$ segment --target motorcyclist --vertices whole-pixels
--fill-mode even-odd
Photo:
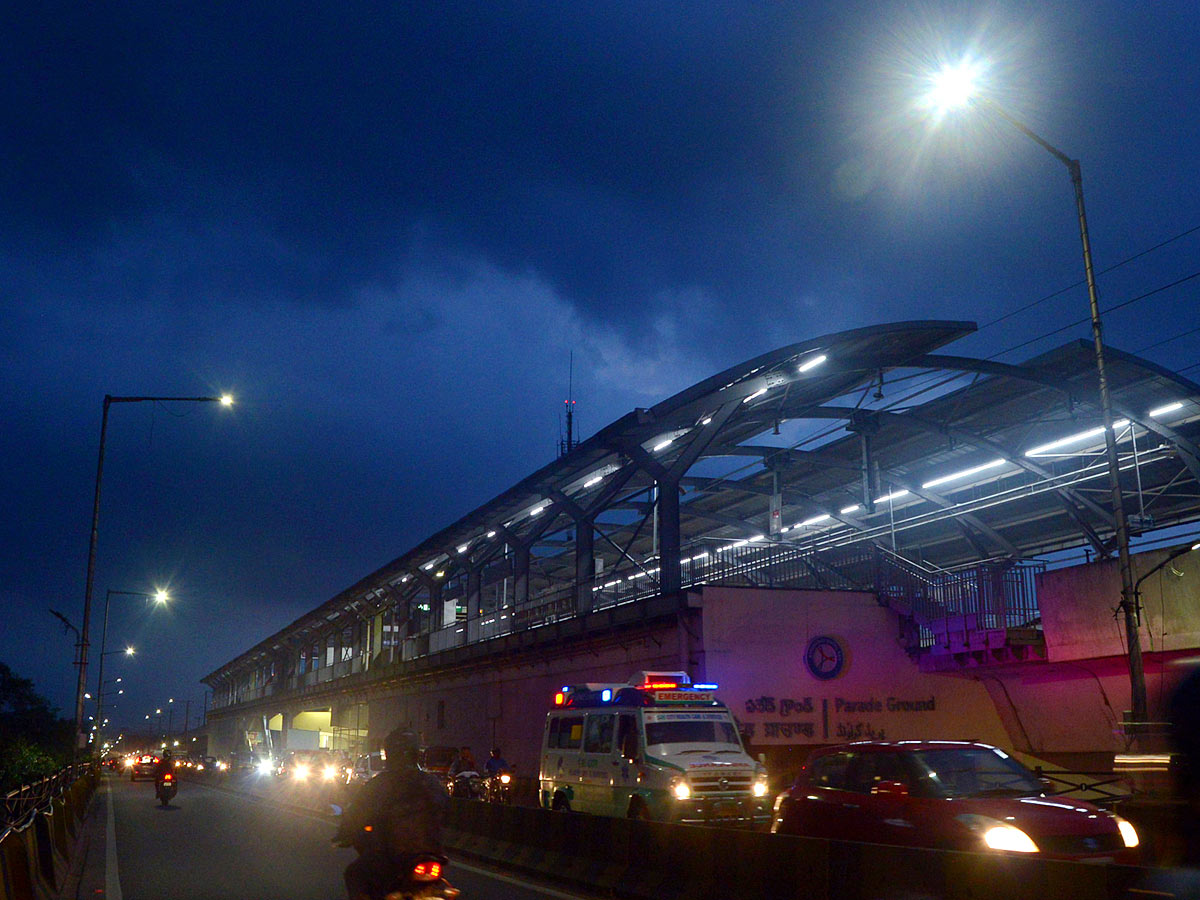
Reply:
[[[170,750],[165,750],[162,754],[154,769],[154,781],[155,785],[161,784],[164,779],[164,775],[174,772],[174,761]]]
[[[384,770],[362,786],[342,818],[333,842],[345,846],[354,846],[361,855],[345,869],[344,877],[350,900],[370,900],[384,896],[411,856],[426,853],[437,855],[442,854],[441,827],[448,804],[446,793],[436,777],[420,770],[418,764],[419,741],[414,733],[396,729],[384,739]]]
[[[471,750],[469,746],[462,746],[458,755],[452,763],[449,769],[448,773],[451,779],[463,772],[477,772],[479,771]]]
[[[492,747],[489,758],[485,764],[485,775],[489,778],[502,773],[509,771],[510,768],[506,760],[502,757],[500,748]]]

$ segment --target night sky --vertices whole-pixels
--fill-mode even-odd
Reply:
[[[73,714],[72,642],[49,608],[80,624],[103,395],[236,395],[237,404],[116,404],[109,419],[88,689],[94,690],[105,589],[172,592],[169,609],[115,596],[107,646],[136,645],[134,662],[108,656],[106,676],[126,679],[114,719],[135,725],[170,696],[201,709],[201,677],[554,458],[572,356],[582,435],[754,355],[826,332],[905,319],[973,319],[986,327],[949,351],[1016,362],[1088,332],[1076,219],[1067,168],[1009,126],[977,110],[939,119],[920,103],[929,70],[969,55],[983,66],[987,94],[1082,163],[1101,297],[1108,343],[1194,377],[1200,353],[1200,12],[1194,2],[687,2],[87,3],[10,3],[0,15],[0,374],[0,602],[5,613],[0,658],[68,714]]]

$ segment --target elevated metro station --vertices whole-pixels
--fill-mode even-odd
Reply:
[[[952,344],[976,328],[969,322],[917,321],[855,329],[779,348],[713,376],[648,409],[636,409],[210,674],[209,750],[366,749],[397,724],[413,727],[429,745],[499,745],[523,774],[534,774],[546,709],[562,684],[621,680],[638,669],[685,669],[696,681],[717,682],[752,751],[788,764],[809,747],[857,739],[974,738],[1074,766],[1101,765],[1138,739],[1152,744],[1171,688],[1200,648],[1200,477],[1200,386],[1142,359],[1106,347],[1124,511],[1131,527],[1149,710],[1147,722],[1129,722],[1130,690],[1116,534],[1092,344],[1074,341],[1017,365],[955,355]]]

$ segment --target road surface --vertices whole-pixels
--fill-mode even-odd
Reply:
[[[167,809],[157,803],[152,782],[107,776],[92,814],[104,818],[105,841],[91,855],[90,865],[103,867],[93,878],[110,900],[340,900],[346,896],[341,872],[355,856],[353,850],[332,847],[330,839],[335,829],[331,821],[226,789],[185,781]],[[448,879],[463,892],[463,900],[573,900],[579,895],[480,868],[452,858]]]

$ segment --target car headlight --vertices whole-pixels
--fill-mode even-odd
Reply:
[[[257,764],[257,770],[259,773],[264,775],[269,774],[273,771],[273,764],[268,760],[263,760]]]
[[[678,779],[672,784],[671,789],[674,796],[677,800],[688,800],[691,795],[690,787],[686,780],[682,779]]]
[[[1134,826],[1128,821],[1119,816],[1114,816],[1118,828],[1126,848],[1134,848],[1140,845],[1140,840]]]
[[[1006,851],[1022,853],[1038,853],[1038,847],[1026,833],[1017,827],[1006,824],[998,824],[983,832],[983,840],[986,846],[994,850]]]
[[[336,779],[338,771],[336,767],[332,765],[327,765],[323,771],[323,776],[326,781],[331,781]]]
[[[308,766],[304,764],[297,764],[293,770],[293,776],[295,780],[302,781],[307,779],[310,774],[310,770]]]
[[[1021,853],[1038,853],[1039,849],[1034,841],[1021,828],[987,816],[968,814],[958,816],[957,820],[978,834],[984,846],[991,850]]]

